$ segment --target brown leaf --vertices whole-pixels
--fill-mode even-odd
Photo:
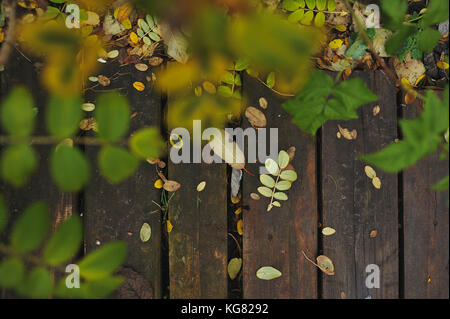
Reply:
[[[328,256],[321,255],[319,256],[318,256],[316,260],[319,267],[324,273],[331,276],[335,274],[334,271],[334,267],[333,263],[330,258],[326,257]]]
[[[263,128],[267,126],[267,121],[266,117],[263,112],[254,107],[248,107],[245,112],[245,115],[250,123],[254,128]]]
[[[180,189],[181,185],[181,184],[175,181],[173,181],[167,180],[164,184],[163,189],[169,192],[175,192]]]
[[[287,151],[287,152],[289,156],[290,162],[292,162],[294,160],[296,151],[296,147],[294,146],[290,147]]]
[[[350,140],[355,140],[357,137],[357,132],[358,131],[354,130],[350,132],[348,129],[344,128],[343,128],[339,125],[338,124],[339,132],[345,139]]]
[[[162,64],[164,60],[160,57],[153,57],[149,59],[149,63],[150,65],[155,67],[160,65]]]
[[[98,81],[102,86],[106,87],[110,85],[111,83],[110,79],[107,77],[103,75],[99,75],[98,77]]]

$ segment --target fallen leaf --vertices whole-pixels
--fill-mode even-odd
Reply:
[[[372,183],[375,188],[377,189],[381,189],[382,184],[380,178],[376,177],[372,179]]]
[[[372,230],[369,235],[371,239],[372,238],[375,238],[377,235],[378,231],[376,230]]]
[[[416,100],[417,96],[417,92],[411,89],[405,95],[404,100],[406,105],[410,105],[411,104]]]
[[[110,85],[111,83],[110,79],[107,77],[103,75],[99,75],[98,77],[98,81],[102,86],[106,87]]]
[[[167,232],[170,233],[172,232],[173,228],[173,226],[170,220],[167,220]]]
[[[135,82],[134,81],[133,86],[137,91],[141,91],[141,92],[145,90],[145,84],[144,84],[141,82]]]
[[[368,177],[371,179],[374,179],[377,175],[375,170],[370,166],[365,166],[365,168],[364,169],[367,176]]]
[[[436,64],[438,68],[445,70],[449,69],[449,64],[447,62],[443,61],[438,61]]]
[[[149,59],[149,63],[150,65],[155,67],[160,65],[162,64],[164,60],[160,57],[153,57]]]
[[[322,229],[322,234],[326,236],[330,236],[336,233],[336,230],[330,227],[326,227]]]
[[[266,266],[259,269],[258,270],[256,273],[257,278],[258,278],[262,280],[272,280],[278,278],[282,276],[282,273],[278,270],[270,266]]]
[[[135,67],[138,71],[145,72],[149,69],[148,65],[141,63],[137,63],[139,64],[135,64]]]
[[[254,107],[248,107],[245,112],[246,117],[250,123],[254,128],[263,128],[267,126],[267,121],[266,117],[263,112]]]
[[[118,57],[119,55],[119,51],[117,50],[113,50],[107,53],[108,58],[113,59]]]
[[[292,162],[294,160],[296,151],[296,147],[295,146],[291,146],[288,150],[287,152],[289,156],[290,162]]]
[[[164,190],[168,191],[169,192],[175,192],[180,189],[181,185],[181,184],[175,181],[166,180],[163,186]]]
[[[159,189],[163,188],[163,184],[164,184],[162,180],[160,179],[159,179],[154,183],[154,187],[157,189]]]
[[[243,220],[239,220],[237,223],[237,230],[238,234],[242,236],[243,234]]]
[[[258,194],[254,193],[251,193],[250,196],[253,200],[260,200],[261,198]]]
[[[242,212],[242,207],[240,207],[235,211],[235,215],[240,215]]]
[[[334,40],[329,43],[329,47],[334,50],[338,49],[343,43],[343,40],[339,39],[336,39]]]
[[[259,104],[262,109],[267,109],[268,105],[268,104],[267,100],[263,97],[262,96],[259,100]]]
[[[140,233],[140,238],[142,242],[147,242],[150,240],[151,234],[151,227],[148,223],[144,223],[141,228]]]
[[[164,23],[160,25],[160,32],[165,44],[167,45],[167,54],[174,59],[179,62],[184,64],[188,61],[189,57],[188,52],[187,54],[188,43],[187,39],[179,32],[173,32],[169,24]]]
[[[239,192],[237,196],[233,196],[233,195],[230,196],[231,200],[231,201],[233,204],[237,204],[241,201],[241,197],[242,197],[241,193]]]
[[[320,269],[326,274],[331,276],[334,275],[334,267],[333,263],[330,258],[326,257],[328,256],[321,255],[316,258],[317,262],[319,269]]]
[[[372,111],[373,111],[373,116],[376,116],[380,113],[381,109],[379,105],[377,105],[375,106],[374,107]]]
[[[234,258],[229,261],[227,269],[230,279],[233,280],[236,278],[240,271],[242,267],[242,259],[240,258]]]
[[[206,185],[206,182],[204,181],[200,183],[199,183],[197,187],[197,192],[201,192],[205,189]]]
[[[358,131],[354,130],[350,132],[349,129],[345,128],[342,128],[339,124],[338,127],[339,131],[344,138],[348,140],[355,140],[357,137],[357,132]]]

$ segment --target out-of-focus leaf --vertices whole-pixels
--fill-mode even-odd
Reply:
[[[26,88],[22,87],[15,87],[2,103],[0,115],[1,123],[6,131],[10,134],[17,137],[27,137],[32,133],[34,126],[34,121],[35,113],[33,109],[34,108],[32,96]]]
[[[50,225],[50,219],[47,205],[42,202],[37,202],[28,207],[23,214],[14,225],[11,234],[10,240],[13,249],[21,253],[27,253],[37,248],[42,243],[48,232]]]
[[[423,31],[419,33],[418,38],[418,46],[420,50],[426,53],[429,53],[433,51],[433,50],[436,46],[441,36],[440,32],[431,28],[427,27]]]
[[[11,258],[3,259],[0,265],[0,287],[7,288],[12,288],[18,285],[22,281],[24,274],[24,267],[23,263],[19,258]]]
[[[437,191],[441,191],[448,190],[449,188],[449,176],[448,176],[444,178],[435,185],[434,184],[433,189]]]
[[[128,101],[126,98],[117,93],[108,93],[100,96],[97,101],[97,106],[95,115],[97,122],[99,135],[104,139],[110,141],[116,141],[124,136],[128,131],[130,119],[130,109]]]
[[[449,1],[445,0],[431,0],[424,15],[422,20],[419,22],[422,27],[433,25],[442,22],[449,21]]]
[[[391,0],[387,1],[381,1],[381,9],[383,17],[384,25],[391,30],[398,29],[403,22],[408,6],[407,1],[401,0]]]
[[[90,174],[89,163],[79,149],[62,144],[57,146],[50,158],[50,165],[52,177],[59,188],[66,192],[75,192],[81,190],[84,185],[88,182]]]
[[[394,54],[401,49],[408,37],[414,33],[417,29],[416,26],[407,25],[403,25],[390,39],[386,41],[385,48],[386,46],[386,52],[390,54]]]
[[[6,226],[8,221],[8,209],[6,203],[2,194],[0,194],[0,234]]]
[[[98,160],[101,174],[111,182],[111,183],[116,184],[121,182],[134,174],[134,173],[138,167],[139,163],[138,159],[131,154],[126,150],[119,147],[111,146],[105,146],[100,152]]]
[[[50,272],[46,268],[42,267],[36,267],[29,273],[25,277],[23,281],[19,286],[18,290],[21,294],[32,298],[39,299],[44,299],[49,298],[52,292],[53,281]]]
[[[27,182],[30,175],[34,172],[37,167],[38,161],[36,153],[33,148],[26,144],[16,144],[8,147],[3,153],[1,157],[0,168],[0,172],[3,179],[4,179],[12,185],[16,187],[20,187],[24,186]]]
[[[130,140],[130,148],[134,155],[140,158],[144,159],[159,158],[164,147],[164,143],[157,128],[151,127],[153,128],[146,128],[134,133]]]
[[[127,252],[127,248],[125,243],[121,242],[114,242],[106,245],[91,253],[82,259],[79,264],[81,276],[89,280],[103,279],[109,276],[124,262]]]
[[[123,277],[119,277],[110,277],[93,280],[89,281],[83,285],[86,285],[84,292],[84,298],[93,299],[102,299],[106,298],[120,286],[124,281]]]
[[[79,251],[82,240],[82,224],[80,219],[77,215],[73,215],[59,225],[55,232],[47,244],[44,251],[44,258],[47,263],[54,266],[58,265],[69,260]]]
[[[82,108],[81,110],[82,100],[79,98],[71,98],[69,99],[57,97],[51,97],[47,107],[46,122],[49,133],[58,138],[63,138],[72,136],[78,129],[80,121],[82,118]]]

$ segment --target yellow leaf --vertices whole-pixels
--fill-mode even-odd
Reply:
[[[123,22],[127,20],[129,21],[129,15],[131,14],[133,7],[129,4],[127,3],[117,8],[114,13],[114,17],[120,22]],[[131,26],[131,21],[130,24]]]
[[[377,189],[381,189],[382,184],[380,178],[376,177],[372,179],[373,186]]]
[[[329,43],[329,47],[334,50],[338,49],[343,43],[343,40],[339,39],[336,39],[334,40]]]
[[[124,28],[128,30],[132,28],[132,25],[130,20],[128,19],[124,19],[126,20],[122,21],[122,23],[121,23]]]
[[[242,213],[242,207],[240,207],[235,211],[235,215],[238,215]]]
[[[447,62],[443,61],[438,61],[436,64],[438,68],[445,70],[449,69],[449,64]]]
[[[172,232],[173,228],[173,226],[170,220],[167,220],[167,232],[170,233]]]
[[[326,236],[328,236],[332,235],[336,233],[336,230],[330,227],[326,227],[322,229],[322,234]]]
[[[139,91],[144,91],[145,89],[145,84],[144,84],[141,82],[134,82],[133,85],[134,88]]]
[[[201,192],[205,189],[206,185],[206,182],[204,181],[200,183],[197,187],[197,192]]]
[[[154,183],[154,187],[157,189],[161,189],[163,186],[163,181],[160,179],[159,179]]]
[[[342,24],[334,26],[335,29],[341,32],[345,32],[347,29],[346,25]]]
[[[208,81],[204,81],[206,82],[203,82],[203,87],[205,91],[211,94],[215,94],[217,91],[216,86],[212,83]]]
[[[375,178],[377,175],[375,171],[372,167],[369,166],[365,166],[365,172],[367,176],[371,179]]]
[[[239,220],[237,223],[237,230],[238,234],[242,236],[243,234],[243,220]]]
[[[135,32],[131,32],[129,37],[130,37],[131,42],[135,44],[137,44],[139,42],[139,38],[137,34]]]

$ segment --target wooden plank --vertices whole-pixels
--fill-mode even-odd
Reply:
[[[39,163],[35,172],[31,175],[28,184],[21,188],[15,188],[8,184],[4,181],[0,179],[0,192],[5,198],[8,204],[10,221],[9,227],[13,226],[15,221],[24,211],[28,206],[37,201],[45,201],[49,208],[52,220],[53,229],[63,220],[78,210],[78,194],[70,194],[61,192],[53,182],[50,172],[49,165],[49,160],[53,147],[50,145],[33,145],[39,159]],[[33,135],[46,136],[47,132],[45,125],[45,111],[47,100],[47,94],[40,85],[40,77],[33,64],[27,60],[16,51],[12,53],[4,72],[0,72],[0,99],[3,100],[11,91],[15,87],[21,85],[27,87],[30,91],[34,99],[35,106],[38,110],[38,114],[36,120],[36,125]],[[9,230],[0,234],[0,241],[7,242],[9,237]],[[11,292],[3,291],[0,298],[18,297]],[[0,152],[5,149],[8,145],[0,145]],[[6,134],[2,130],[1,134]]]
[[[322,172],[321,176],[322,188],[323,226],[336,229],[336,234],[323,237],[323,254],[331,258],[335,266],[335,276],[322,275],[323,285],[323,298],[398,298],[399,293],[398,286],[399,281],[398,266],[398,216],[397,175],[376,171],[382,182],[382,188],[378,191],[364,172],[365,163],[358,159],[358,155],[376,152],[394,141],[397,136],[397,110],[395,86],[391,84],[382,72],[355,72],[354,77],[361,77],[380,98],[378,102],[359,108],[359,119],[348,121],[332,121],[325,124],[322,131]],[[378,265],[380,270],[380,289],[368,289],[365,284],[367,275],[366,268],[370,264]],[[338,124],[350,130],[356,129],[358,134],[357,140],[337,139]],[[375,105],[381,106],[381,112],[375,117],[372,111]],[[369,235],[374,229],[378,235],[373,239]]]
[[[302,251],[310,255],[315,255],[317,251],[317,230],[318,222],[316,176],[316,146],[315,139],[311,136],[302,132],[291,122],[291,118],[281,107],[283,100],[255,79],[245,75],[243,81],[244,94],[249,104],[258,107],[260,98],[264,97],[268,102],[268,108],[264,111],[268,123],[267,128],[278,128],[279,149],[287,150],[292,146],[296,146],[296,155],[292,163],[298,174],[299,178],[288,193],[289,200],[282,203],[282,208],[275,208],[270,212],[266,211],[269,203],[268,199],[263,198],[257,201],[250,199],[250,193],[257,193],[257,188],[261,185],[259,179],[259,168],[265,164],[255,163],[249,163],[246,168],[257,176],[244,175],[243,186],[243,203],[244,207],[248,206],[248,210],[244,210],[244,220],[243,254],[244,258],[243,275],[243,296],[247,299],[296,298],[317,298],[317,271],[303,256]],[[260,280],[256,276],[257,269],[264,266],[270,266],[274,267],[282,272],[282,277],[269,281]],[[250,127],[248,120],[243,118],[243,127]],[[269,154],[269,145],[266,152]]]
[[[30,178],[29,182],[25,187],[18,189],[14,188],[0,180],[0,191],[8,201],[12,219],[14,220],[17,215],[22,213],[29,205],[36,201],[43,200],[48,204],[52,216],[53,226],[55,226],[76,210],[78,198],[76,194],[69,194],[59,191],[53,182],[50,174],[49,163],[49,159],[53,146],[47,145],[33,145],[34,148],[38,155],[39,161],[39,165],[37,169]],[[48,134],[45,125],[45,110],[47,102],[47,94],[40,85],[40,76],[36,70],[34,65],[17,52],[15,51],[11,56],[7,66],[4,71],[0,73],[0,96],[2,100],[9,94],[14,87],[22,85],[28,88],[32,94],[34,100],[35,106],[38,110],[34,135],[46,136]],[[5,148],[7,145],[0,145],[0,149]]]
[[[85,244],[87,253],[108,242],[116,240],[124,240],[128,245],[128,256],[120,274],[126,278],[125,289],[121,289],[115,296],[119,298],[161,298],[161,218],[159,212],[153,213],[157,208],[151,201],[160,202],[160,191],[155,189],[153,185],[158,178],[155,172],[155,168],[147,163],[142,163],[134,176],[118,185],[112,185],[100,176],[97,164],[96,165],[99,148],[88,146],[86,152],[92,165],[92,178],[85,190],[84,201]],[[132,65],[120,68],[118,64],[111,64],[102,72],[107,76],[111,76],[120,70],[121,75],[112,82],[105,90],[119,89],[129,99],[131,112],[136,114],[131,121],[130,133],[142,128],[150,126],[161,127],[161,94],[151,87],[147,87],[144,92],[139,92],[132,87],[133,81],[140,81],[146,83],[144,72],[138,72]],[[152,232],[150,241],[145,243],[140,240],[140,229],[144,222],[150,224]],[[88,91],[87,101],[94,102],[98,92]]]
[[[192,164],[186,163],[174,164],[169,158],[168,165],[168,179],[178,181],[182,186],[175,194],[170,203],[169,210],[169,219],[174,227],[169,236],[170,298],[175,299],[209,299],[214,298],[222,299],[227,298],[227,193],[227,167],[226,163],[218,164]],[[200,193],[197,192],[197,185],[204,181],[206,182],[206,189]],[[168,111],[170,114],[172,106],[169,95]]]
[[[404,293],[404,298],[449,298],[449,194],[448,190],[443,192],[432,191],[431,187],[441,179],[449,174],[448,160],[441,162],[436,154],[422,160],[412,167],[405,170],[403,174],[403,212],[404,234],[404,278],[405,282]],[[403,117],[408,120],[417,117],[419,113],[417,109],[421,101],[417,100],[413,105],[406,106],[403,111]]]

